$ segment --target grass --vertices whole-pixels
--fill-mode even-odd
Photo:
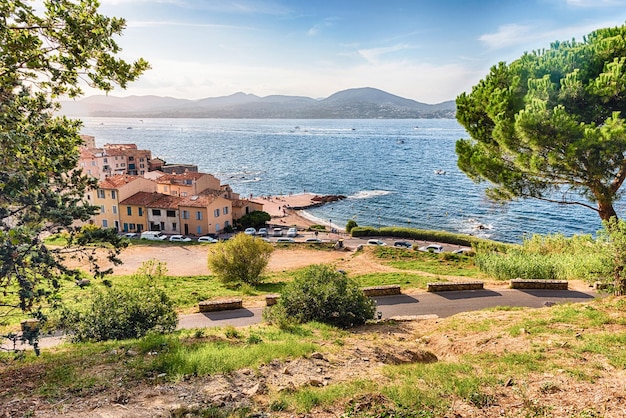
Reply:
[[[388,265],[398,269],[407,270],[420,271],[432,274],[444,276],[453,276],[477,278],[484,277],[474,263],[474,258],[469,256],[449,253],[434,253],[387,247],[379,247],[374,250],[375,256],[384,261]]]
[[[401,288],[407,289],[414,288],[425,289],[428,282],[432,282],[434,278],[412,273],[397,273],[394,272],[390,273],[371,273],[352,276],[360,282],[362,287],[388,285],[392,284],[401,286]]]
[[[566,304],[544,309],[494,310],[439,319],[426,327],[419,327],[399,341],[423,340],[422,335],[439,341],[431,348],[440,358],[437,363],[383,366],[374,376],[363,375],[347,381],[330,380],[330,385],[322,387],[304,386],[281,392],[269,391],[255,409],[294,414],[313,414],[317,411],[333,410],[357,417],[389,416],[402,417],[414,416],[435,417],[446,415],[459,404],[467,405],[478,415],[482,411],[507,401],[515,405],[514,416],[547,416],[554,413],[550,393],[567,393],[568,382],[577,382],[578,392],[584,384],[594,386],[600,378],[612,375],[611,368],[626,371],[624,316],[626,304],[623,298],[606,298],[583,304]],[[366,327],[355,333],[320,324],[309,324],[285,330],[265,325],[242,328],[230,327],[180,331],[170,335],[153,334],[139,340],[63,346],[53,350],[45,350],[39,359],[29,354],[22,362],[13,362],[5,353],[0,359],[5,365],[0,371],[0,381],[9,391],[0,397],[0,403],[24,392],[23,384],[28,384],[36,394],[53,403],[68,396],[87,397],[94,393],[134,387],[141,382],[191,382],[194,376],[224,375],[243,368],[255,369],[274,360],[305,357],[314,351],[322,351],[327,356],[353,346],[379,347],[381,341],[392,338],[375,326]],[[21,384],[14,386],[5,384],[16,375],[21,376]],[[581,416],[591,416],[598,411],[588,408],[580,411]],[[446,357],[444,346],[447,341],[451,348]],[[386,328],[393,336],[393,323]]]

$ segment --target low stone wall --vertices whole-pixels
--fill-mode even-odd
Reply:
[[[272,306],[278,303],[278,299],[280,298],[280,295],[276,294],[265,295],[266,306]]]
[[[563,290],[568,290],[568,282],[564,280],[548,280],[526,279],[511,279],[510,282],[510,287],[514,289],[540,289]]]
[[[401,290],[399,285],[385,285],[381,286],[375,286],[362,288],[364,295],[369,297],[378,296],[396,295],[401,294]]]
[[[484,288],[484,282],[478,281],[473,281],[471,282],[435,282],[427,283],[427,291],[430,292],[451,291],[474,290],[479,290]]]
[[[226,310],[241,309],[242,307],[242,298],[232,298],[230,299],[225,299],[206,301],[199,302],[199,312],[210,312]]]

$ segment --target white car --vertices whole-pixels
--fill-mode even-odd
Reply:
[[[268,234],[267,228],[259,228],[257,235],[263,237],[267,236]]]
[[[172,235],[171,237],[170,235],[169,241],[174,242],[188,242],[192,241],[191,238],[181,235]]]
[[[249,235],[256,235],[256,229],[251,227],[250,228],[246,228],[244,231],[244,234]]]
[[[368,245],[385,246],[386,244],[386,243],[380,240],[374,239],[369,239],[367,243]]]
[[[440,253],[444,251],[443,246],[436,244],[429,244],[431,245],[419,247],[419,251],[429,252],[436,253]]]
[[[135,233],[125,233],[123,236],[126,238],[132,239],[139,238],[139,234]]]
[[[281,237],[283,235],[283,231],[282,228],[273,228],[273,234],[271,234],[275,237]]]
[[[323,241],[317,238],[307,238],[305,241],[305,243],[320,243]]]
[[[292,238],[279,238],[275,241],[278,243],[295,243],[295,240]]]
[[[216,243],[220,242],[216,239],[210,236],[202,236],[198,238],[198,242],[211,243]]]
[[[141,233],[141,239],[154,240],[166,240],[167,236],[160,231],[146,231]]]
[[[297,229],[293,227],[291,228],[289,228],[287,233],[286,236],[289,237],[296,237],[297,235]]]

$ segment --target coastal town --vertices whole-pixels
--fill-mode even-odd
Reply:
[[[94,136],[82,135],[84,144],[81,150],[78,166],[84,173],[98,179],[98,188],[89,192],[86,200],[101,209],[88,223],[106,228],[113,228],[122,233],[139,235],[145,231],[160,231],[167,235],[177,234],[192,236],[216,235],[232,231],[235,221],[254,211],[265,211],[280,224],[304,226],[312,225],[311,221],[299,215],[293,208],[303,208],[318,205],[322,198],[312,194],[303,194],[279,196],[242,196],[211,174],[198,172],[198,166],[186,164],[168,164],[161,158],[152,158],[151,150],[141,150],[134,144],[106,144],[102,147],[96,147]]]

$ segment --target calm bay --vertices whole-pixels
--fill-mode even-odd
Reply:
[[[347,199],[308,210],[307,215],[322,224],[343,227],[350,218],[360,225],[383,226],[405,226],[465,233],[506,242],[518,242],[534,233],[593,234],[602,226],[595,211],[572,205],[560,205],[533,200],[518,201],[503,205],[491,203],[484,195],[484,185],[472,183],[456,166],[455,141],[468,136],[463,128],[453,119],[345,120],[157,119],[109,118],[82,118],[84,125],[82,133],[95,136],[98,147],[108,143],[133,143],[170,163],[196,164],[201,172],[211,173],[243,196],[274,195],[305,192],[346,195]],[[624,208],[621,202],[616,208],[619,212]]]

